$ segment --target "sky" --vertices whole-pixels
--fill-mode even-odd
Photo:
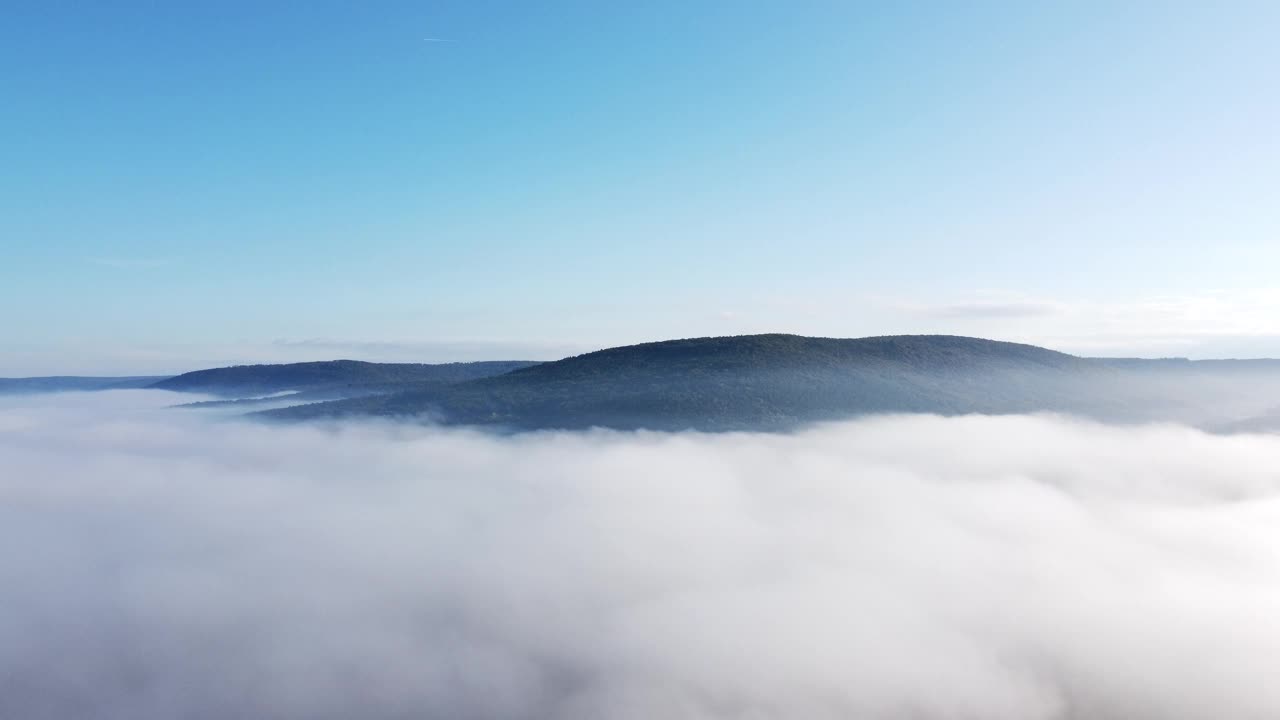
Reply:
[[[350,357],[389,360],[546,359],[600,347],[674,337],[769,332],[838,336],[940,332],[1018,340],[1093,355],[1280,356],[1280,202],[1280,93],[1275,90],[1280,5],[1269,2],[684,2],[299,2],[143,3],[18,2],[7,7],[0,43],[0,375],[176,372],[215,364]]]

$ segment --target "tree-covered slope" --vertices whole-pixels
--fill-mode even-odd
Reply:
[[[496,361],[438,364],[378,363],[347,360],[236,366],[194,371],[156,382],[149,386],[155,389],[241,397],[289,391],[350,386],[365,390],[390,391],[394,386],[416,383],[456,383],[505,373],[535,364],[527,361]]]
[[[786,428],[810,421],[836,419],[869,412],[1013,412],[1093,409],[1123,415],[1124,401],[1084,391],[1113,379],[1117,372],[1098,363],[1034,346],[954,336],[899,336],[853,339],[812,338],[785,334],[677,340],[609,349],[442,388],[296,407],[263,414],[271,418],[299,418],[350,415],[427,415],[445,423],[495,425],[526,429],[592,427],[729,430]]]

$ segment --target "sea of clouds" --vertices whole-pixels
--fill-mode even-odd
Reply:
[[[469,431],[377,423],[270,427],[197,411],[164,409],[182,398],[152,391],[0,398],[0,717],[27,720],[526,718],[858,718],[896,720],[1169,720],[1280,718],[1280,437],[1207,434],[1174,425],[1116,427],[1056,417],[885,417],[819,427],[795,434],[537,433],[502,437]]]

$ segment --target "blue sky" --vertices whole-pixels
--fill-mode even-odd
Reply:
[[[843,336],[908,332],[957,332],[1033,342],[1096,354],[1280,355],[1280,174],[1278,4],[1150,2],[660,2],[16,3],[0,27],[0,375],[54,372],[169,372],[225,362],[353,357],[440,360],[503,356],[546,357],[608,345],[678,336],[776,331]]]

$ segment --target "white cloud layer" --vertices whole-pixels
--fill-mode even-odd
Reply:
[[[1280,437],[1208,435],[1175,426],[1117,428],[1050,417],[891,417],[829,426],[794,435],[540,434],[506,437],[407,426],[265,427],[156,408],[172,400],[156,392],[5,398],[0,406],[0,717],[24,718],[598,718],[1173,719],[1280,718],[1280,686],[1273,682],[1280,637]]]

